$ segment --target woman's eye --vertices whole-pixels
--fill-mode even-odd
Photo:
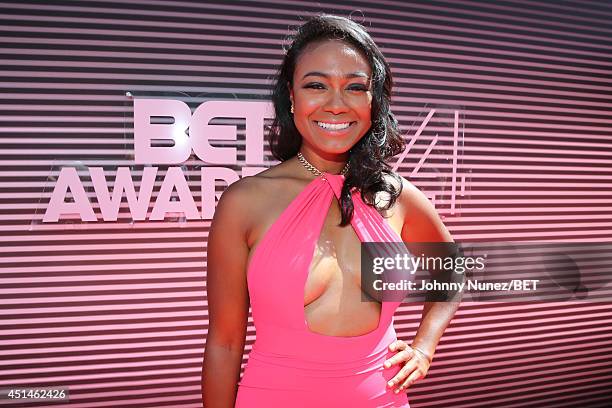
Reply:
[[[350,86],[346,89],[353,91],[366,91],[369,89],[368,88],[362,85],[352,85],[354,86]],[[312,83],[305,85],[304,88],[319,89],[323,89],[325,88],[322,84],[318,83]]]
[[[321,89],[324,87],[321,84],[317,83],[311,83],[304,86],[306,88]]]

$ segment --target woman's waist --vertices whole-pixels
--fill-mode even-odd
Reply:
[[[351,337],[327,336],[303,330],[276,328],[270,328],[262,330],[258,327],[255,340],[249,357],[264,363],[292,366],[308,369],[324,370],[328,367],[333,367],[340,370],[344,367],[351,370],[357,367],[366,367],[373,363],[382,360],[388,352],[388,346],[397,338],[392,323],[386,327],[381,327],[374,331],[361,336]]]
[[[293,358],[266,355],[251,351],[240,385],[250,387],[289,390],[309,390],[336,385],[340,388],[345,387],[355,389],[359,383],[374,377],[381,377],[381,384],[385,383],[383,377],[385,355],[375,356],[367,360],[348,362],[342,364],[314,362]]]
[[[375,400],[394,397],[392,393],[386,384],[398,372],[401,367],[397,365],[387,369],[383,366],[384,361],[394,354],[386,348],[377,351],[367,356],[357,356],[351,360],[327,362],[306,357],[300,357],[263,353],[254,348],[250,352],[248,361],[239,385],[250,389],[291,391],[302,392],[305,397],[317,390],[318,399],[335,395],[344,398],[356,398],[362,402],[370,399]],[[321,390],[329,390],[329,395]]]

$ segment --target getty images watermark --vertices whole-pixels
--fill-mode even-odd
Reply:
[[[362,288],[366,300],[414,302],[429,301],[551,301],[574,300],[610,301],[612,292],[612,243],[567,243],[523,242],[463,243],[362,243],[361,259]]]

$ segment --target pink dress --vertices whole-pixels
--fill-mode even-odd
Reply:
[[[239,384],[235,407],[243,408],[264,407],[268,408],[279,407],[398,407],[409,408],[406,391],[395,394],[386,384],[400,369],[399,364],[385,370],[383,362],[396,353],[388,351],[388,345],[397,338],[393,325],[393,315],[400,302],[382,302],[378,327],[369,333],[352,337],[329,336],[309,331],[304,312],[304,289],[314,250],[334,195],[339,199],[345,176],[324,173],[308,184],[286,208],[261,239],[251,259],[247,274],[249,291],[256,336],[243,376]],[[357,191],[353,189],[354,214],[350,222],[361,242],[401,242],[402,240],[375,208],[369,206],[362,201]]]

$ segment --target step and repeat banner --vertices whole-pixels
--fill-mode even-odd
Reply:
[[[65,388],[70,396],[61,401],[0,398],[0,406],[141,407],[201,407],[202,362],[208,326],[206,283],[207,236],[218,199],[229,184],[277,164],[269,152],[266,133],[274,115],[269,98],[272,81],[295,26],[321,11],[352,18],[365,26],[390,62],[394,78],[392,106],[408,148],[388,163],[414,184],[431,200],[456,242],[538,242],[589,245],[600,250],[578,259],[566,252],[572,267],[556,280],[561,296],[553,301],[464,301],[441,340],[427,378],[408,388],[411,407],[608,407],[612,382],[612,305],[610,298],[589,296],[610,286],[612,229],[612,3],[604,1],[347,1],[325,2],[289,1],[20,1],[0,3],[0,389]],[[422,304],[406,302],[395,315],[397,337],[410,340],[419,326]],[[250,316],[243,367],[256,335]]]

